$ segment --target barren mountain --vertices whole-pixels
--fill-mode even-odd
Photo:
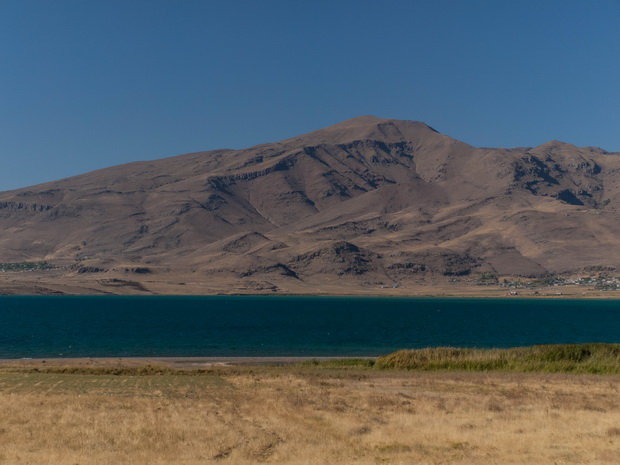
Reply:
[[[468,276],[484,272],[502,275],[537,276],[620,267],[620,220],[615,210],[620,200],[620,154],[591,147],[580,148],[555,140],[534,148],[476,148],[441,134],[424,123],[363,116],[291,139],[240,150],[217,150],[117,166],[28,188],[0,193],[0,262],[46,261],[59,269],[47,271],[55,285],[42,273],[35,275],[44,290],[63,288],[62,292],[108,291],[118,293],[120,288],[138,291],[178,292],[179,286],[192,285],[193,292],[228,292],[235,289],[311,292],[320,286],[331,286],[333,292]],[[17,286],[21,280],[3,280],[0,287]]]

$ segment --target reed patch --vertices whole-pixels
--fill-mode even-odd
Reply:
[[[481,349],[442,347],[413,350],[402,350],[378,358],[373,368],[381,369],[398,369],[428,371],[442,370],[455,371],[506,371],[563,373],[620,374],[620,344],[568,344],[566,345],[541,345],[503,349]]]

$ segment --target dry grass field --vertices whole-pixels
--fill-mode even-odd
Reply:
[[[267,463],[290,464],[575,464],[620,464],[620,377],[616,375],[588,375],[497,373],[416,372],[292,366],[278,367],[215,367],[199,374],[177,373],[138,375],[129,370],[119,375],[86,370],[72,374],[56,371],[42,372],[5,366],[0,372],[0,464],[74,465],[123,463],[142,464]]]

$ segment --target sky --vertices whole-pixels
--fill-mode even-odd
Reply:
[[[620,0],[513,0],[370,0],[0,0],[0,191],[24,187],[122,163],[221,148],[241,148],[291,137],[361,115],[422,121],[443,133],[473,145],[502,147],[533,146],[555,139],[581,146],[596,146],[620,152]]]

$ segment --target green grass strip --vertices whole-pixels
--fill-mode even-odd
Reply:
[[[415,350],[401,350],[378,358],[374,366],[378,369],[396,369],[430,371],[444,370],[449,371],[505,371],[565,373],[620,374],[620,344],[587,343],[587,344],[541,345],[503,349],[480,349],[441,347]]]

